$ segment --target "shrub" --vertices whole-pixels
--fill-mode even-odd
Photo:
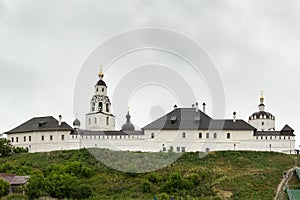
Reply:
[[[9,192],[9,190],[10,184],[6,181],[4,179],[0,178],[0,196],[3,197],[1,196],[6,196]]]

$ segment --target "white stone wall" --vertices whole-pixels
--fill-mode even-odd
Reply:
[[[197,131],[192,130],[182,131],[152,131],[146,130],[145,135],[117,136],[90,136],[70,135],[70,132],[66,131],[39,132],[25,133],[9,134],[7,139],[11,140],[14,137],[13,145],[21,147],[28,148],[30,152],[45,152],[57,150],[64,150],[84,148],[94,148],[94,147],[111,149],[112,150],[153,152],[166,151],[172,147],[174,152],[180,152],[185,151],[189,152],[204,151],[227,150],[242,150],[265,151],[275,151],[285,153],[294,153],[293,151],[295,147],[295,138],[290,136],[272,137],[268,136],[258,137],[253,135],[253,131]],[[185,132],[185,138],[181,137],[183,132]],[[202,132],[202,138],[199,138],[199,133]],[[154,138],[150,138],[152,133],[154,133]],[[206,133],[209,133],[209,138],[206,138]],[[227,138],[227,133],[230,133],[230,138]],[[51,141],[49,136],[52,135],[53,139]],[[61,139],[62,135],[64,135],[64,140]],[[42,135],[44,136],[44,140],[41,139]],[[216,138],[214,138],[214,133],[216,133]],[[24,141],[24,136],[26,136],[26,141]],[[18,142],[16,142],[16,137],[18,137]],[[28,140],[31,135],[31,141]]]
[[[275,130],[275,120],[273,119],[260,118],[258,119],[253,119],[249,120],[249,124],[250,124],[258,130],[260,131]]]
[[[78,141],[74,141],[70,139],[70,131],[43,131],[41,132],[34,132],[22,133],[8,134],[8,139],[13,142],[11,143],[15,146],[19,147],[28,148],[28,151],[32,153],[33,152],[47,152],[57,150],[64,150],[75,149],[79,148]],[[52,135],[52,139],[51,141],[51,137]],[[30,138],[31,136],[31,140],[30,142]]]
[[[86,117],[86,129],[89,130],[115,130],[115,116],[112,116],[101,113],[94,113],[92,114],[87,114]],[[107,117],[108,119],[108,125],[107,122]]]

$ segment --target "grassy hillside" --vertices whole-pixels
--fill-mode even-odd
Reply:
[[[93,199],[153,199],[155,195],[157,199],[162,199],[173,196],[176,199],[260,199],[265,200],[274,198],[277,187],[281,180],[283,171],[284,171],[294,166],[294,156],[271,152],[228,151],[216,152],[212,152],[203,158],[199,158],[199,153],[185,153],[174,163],[166,167],[154,172],[139,174],[121,172],[110,168],[99,162],[87,150],[60,151],[47,153],[19,154],[4,158],[0,158],[0,172],[5,173],[15,173],[19,175],[35,174],[37,170],[41,172],[42,176],[47,177],[51,171],[58,171],[63,170],[63,173],[68,173],[74,178],[78,184],[88,186],[92,193]],[[97,151],[106,152],[107,156],[116,161],[126,158],[128,152],[119,152],[115,153],[98,149]],[[149,154],[140,153],[142,158],[154,156]],[[169,157],[173,159],[174,155],[170,153]],[[161,153],[165,157],[168,153]],[[62,170],[59,166],[61,167],[66,166]],[[88,172],[86,176],[86,168]]]

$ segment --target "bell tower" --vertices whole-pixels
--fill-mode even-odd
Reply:
[[[111,114],[111,103],[109,98],[107,95],[107,86],[105,82],[103,80],[104,74],[102,70],[102,64],[100,67],[100,72],[98,73],[99,79],[94,88],[95,88],[95,93],[92,98],[90,102],[90,112],[86,114],[86,129],[89,130],[98,130],[115,130],[115,116]]]

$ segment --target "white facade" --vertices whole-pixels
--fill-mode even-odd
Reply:
[[[242,120],[235,119],[235,112],[233,119],[227,120],[221,120],[224,124],[220,125],[220,120],[214,120],[197,108],[176,108],[172,111],[158,120],[162,119],[166,120],[167,126],[162,128],[154,126],[157,120],[148,125],[141,131],[134,131],[134,127],[130,122],[130,117],[129,112],[126,117],[127,121],[123,131],[115,131],[115,118],[111,112],[111,103],[107,94],[107,87],[103,79],[102,70],[99,74],[100,79],[95,87],[95,93],[92,98],[90,104],[90,111],[86,116],[86,130],[80,129],[80,123],[78,119],[73,122],[74,129],[65,123],[61,123],[61,119],[58,121],[51,117],[34,118],[12,130],[7,132],[8,138],[14,146],[28,148],[29,152],[45,152],[57,150],[65,150],[85,148],[104,148],[113,150],[154,152],[165,151],[171,149],[175,152],[194,152],[199,151],[204,152],[220,150],[242,150],[265,151],[274,151],[286,153],[294,153],[295,141],[294,130],[287,126],[280,131],[275,131],[275,118],[271,113],[265,112],[264,97],[260,98],[259,112],[252,114],[249,118],[249,124]],[[207,121],[211,121],[215,128],[211,128],[208,124],[204,125]],[[176,128],[176,123],[182,123],[187,123],[187,125],[182,124]],[[184,118],[185,111],[188,117]],[[202,108],[205,109],[205,103]]]
[[[116,117],[111,114],[111,103],[109,98],[107,95],[107,87],[104,81],[103,80],[104,75],[101,70],[99,74],[100,81],[99,79],[98,83],[95,86],[95,93],[92,98],[90,104],[90,111],[86,116],[86,129],[89,130],[115,130],[115,118]]]

